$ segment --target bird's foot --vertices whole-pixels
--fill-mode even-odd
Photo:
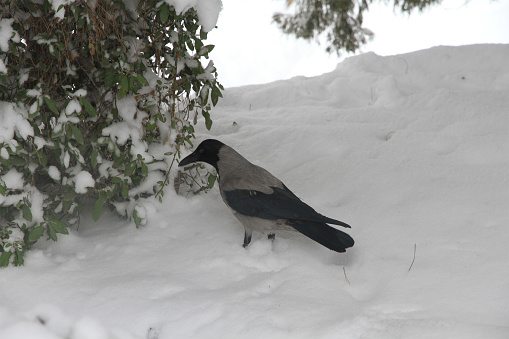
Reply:
[[[251,241],[251,233],[246,232],[245,234],[243,246],[245,249],[248,246]]]

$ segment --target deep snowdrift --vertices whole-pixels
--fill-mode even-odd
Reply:
[[[24,267],[0,269],[0,338],[239,338],[287,337],[300,338],[509,338],[509,208],[509,45],[478,45],[461,47],[440,47],[404,55],[381,57],[370,53],[347,59],[332,72],[315,78],[296,78],[264,85],[229,89],[213,116],[214,124],[211,133],[199,126],[199,138],[215,137],[230,145],[251,161],[268,169],[304,200],[320,212],[351,224],[356,245],[345,254],[336,254],[295,233],[277,237],[273,244],[257,233],[247,250],[242,247],[243,229],[222,202],[217,191],[185,199],[168,191],[163,205],[154,202],[148,225],[139,230],[114,216],[104,216],[97,224],[85,217],[79,229],[53,243],[39,244],[26,258]]]

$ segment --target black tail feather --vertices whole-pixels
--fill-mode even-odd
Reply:
[[[321,217],[320,220],[315,220],[318,221],[323,222],[325,223],[337,225],[347,228],[351,228],[351,226],[341,221],[324,216],[320,214],[318,215]]]
[[[304,235],[326,247],[337,252],[345,252],[347,248],[354,246],[354,240],[347,234],[324,223],[304,221],[293,221],[289,220],[288,224]]]

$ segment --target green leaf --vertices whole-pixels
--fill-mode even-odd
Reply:
[[[79,15],[78,10],[76,6],[77,5],[72,4],[70,7],[74,17],[74,21],[77,22],[79,20],[79,16],[77,15]]]
[[[215,47],[215,45],[207,45],[203,47],[206,51],[206,53],[210,53]]]
[[[64,44],[60,42],[56,42],[55,45],[58,49],[59,50],[61,51],[65,49],[65,45]]]
[[[6,190],[6,185],[4,183],[0,183],[0,194],[4,196],[5,196]]]
[[[169,7],[167,3],[164,3],[161,7],[160,11],[159,12],[159,17],[161,24],[165,24],[168,20],[169,16]]]
[[[105,85],[108,87],[110,87],[114,85],[117,81],[117,79],[118,77],[113,68],[108,68],[105,73],[104,77]]]
[[[219,88],[215,86],[212,87],[211,96],[212,103],[215,107],[216,105],[219,97],[223,97],[221,92]]]
[[[128,80],[128,90],[136,94],[137,92],[137,85],[136,87],[134,79],[133,77],[129,77]]]
[[[217,176],[212,174],[208,176],[208,188],[211,189],[214,185],[217,178]]]
[[[118,99],[122,99],[128,93],[129,87],[129,82],[127,76],[123,74],[121,74],[119,78],[119,82]]]
[[[59,114],[57,108],[55,101],[45,96],[43,97],[46,104],[52,112],[58,115]]]
[[[90,156],[91,160],[91,165],[94,167],[96,167],[98,163],[98,155],[99,155],[97,150],[95,149],[93,149]]]
[[[25,204],[21,205],[23,216],[27,221],[31,222],[32,220],[32,214],[30,208]]]
[[[47,158],[46,154],[41,150],[42,151],[38,151],[37,153],[40,165],[44,167],[46,166],[48,161]]]
[[[148,81],[140,74],[137,74],[135,80],[142,85],[148,85]]]
[[[58,220],[49,220],[48,223],[49,227],[53,228],[53,229],[56,233],[65,234],[69,234],[69,233],[65,224],[65,223],[62,222]]]
[[[130,162],[130,163],[126,165],[124,172],[124,173],[126,176],[130,176],[135,172],[136,168],[136,162]]]
[[[94,221],[97,221],[100,217],[103,211],[103,207],[104,203],[103,199],[100,198],[95,202],[92,215]]]
[[[148,173],[148,169],[147,165],[143,162],[142,161],[141,167],[142,173],[146,175]]]
[[[210,130],[212,126],[212,121],[210,117],[210,113],[204,110],[203,112],[202,110],[202,114],[205,119],[205,125],[208,131],[209,130]]]
[[[72,200],[68,200],[64,199],[63,203],[62,201],[63,212],[65,213],[69,211],[73,204],[73,201]]]
[[[200,39],[202,40],[206,40],[207,38],[208,33],[206,32],[202,29],[200,31]]]
[[[26,162],[24,158],[17,156],[11,155],[10,159],[9,159],[11,164],[15,166],[25,166],[26,164]]]
[[[201,90],[200,93],[200,97],[203,101],[203,105],[207,105],[206,104],[208,101],[209,94],[210,92],[210,88],[208,86],[204,86]]]
[[[73,133],[72,132],[72,125],[70,123],[66,123],[64,126],[66,139],[68,140],[72,138]]]
[[[16,254],[14,259],[13,262],[15,266],[20,266],[24,265],[24,256],[25,252],[17,249],[15,250],[15,254]]]
[[[43,226],[39,226],[34,228],[28,233],[28,241],[29,243],[33,243],[37,242],[44,232],[44,228]]]
[[[47,233],[49,237],[50,238],[55,241],[57,241],[57,236],[55,231],[49,224],[48,222],[47,229]]]
[[[139,228],[141,224],[142,219],[138,216],[138,215],[136,208],[133,212],[133,218],[135,222],[136,226],[136,228]]]
[[[78,195],[77,193],[68,193],[66,194],[65,194],[63,198],[65,200],[63,201],[68,201],[73,202]]]
[[[9,265],[11,254],[12,256],[12,252],[8,251],[4,252],[3,252],[0,257],[0,267],[6,267]]]
[[[121,191],[122,197],[125,199],[127,199],[129,195],[128,194],[128,186],[124,183],[122,186]]]
[[[77,142],[81,144],[84,144],[84,141],[83,136],[80,130],[74,125],[70,125],[72,133]]]
[[[96,110],[89,101],[80,98],[80,104],[83,105],[88,114],[92,117],[96,117],[97,116],[97,112]]]
[[[203,40],[197,39],[195,41],[195,45],[198,52],[199,50],[201,54],[201,49],[202,49],[204,45],[202,41]]]

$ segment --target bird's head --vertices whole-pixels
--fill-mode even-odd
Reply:
[[[218,172],[219,151],[224,145],[223,143],[217,140],[213,139],[207,139],[198,146],[195,151],[180,161],[179,167],[198,162],[203,162],[212,165]]]

